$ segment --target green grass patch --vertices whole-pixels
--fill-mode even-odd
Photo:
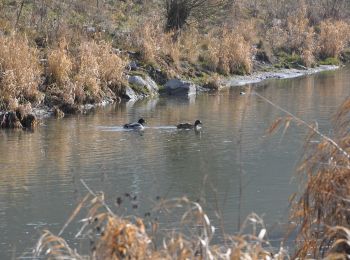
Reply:
[[[149,90],[145,87],[142,87],[132,83],[129,83],[129,85],[135,92],[139,94],[150,95],[150,94]]]
[[[202,76],[198,76],[189,78],[188,80],[189,80],[195,84],[198,85],[202,86],[206,84],[207,84],[207,83],[211,76],[210,74],[205,74],[207,73],[202,72]]]
[[[319,65],[340,65],[340,60],[338,58],[332,57],[328,57],[330,58],[327,58],[318,62]]]
[[[280,52],[276,55],[278,59],[278,61],[274,66],[277,68],[288,68],[286,69],[295,68],[300,68],[300,66],[305,66],[305,65],[300,55],[294,53],[290,54],[287,53],[282,51],[283,52]]]

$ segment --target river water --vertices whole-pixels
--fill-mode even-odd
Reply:
[[[144,100],[134,103],[118,104],[98,109],[86,115],[67,117],[61,120],[47,119],[36,131],[0,131],[0,260],[28,255],[44,228],[57,234],[79,202],[88,192],[79,180],[83,179],[92,190],[105,192],[106,199],[113,210],[122,215],[134,214],[141,216],[152,209],[158,199],[186,196],[193,200],[200,200],[214,224],[224,223],[226,233],[233,234],[248,214],[254,212],[262,216],[267,226],[269,238],[277,244],[284,239],[289,207],[288,198],[299,189],[294,173],[303,150],[304,139],[307,133],[305,128],[292,123],[285,133],[281,130],[272,135],[266,134],[267,130],[274,120],[284,114],[254,94],[239,95],[241,91],[249,88],[299,117],[307,122],[317,121],[322,132],[331,135],[331,119],[337,108],[350,93],[350,68],[339,69],[293,79],[271,80],[250,86],[237,87],[218,93],[205,93],[189,99],[179,98],[164,98]],[[204,123],[201,132],[178,130],[174,127],[178,122],[200,120]],[[137,120],[142,116],[148,123],[144,132],[126,131],[121,128],[124,123]],[[131,204],[117,209],[115,203],[116,197],[123,197],[126,192],[138,197]],[[69,240],[80,227],[74,220],[65,234]],[[167,218],[170,223],[179,221],[181,217],[175,211]],[[215,217],[219,209],[221,222]]]

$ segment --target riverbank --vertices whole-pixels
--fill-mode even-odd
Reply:
[[[129,0],[116,3],[112,1],[98,7],[79,0],[74,3],[40,3],[24,1],[20,4],[12,1],[0,4],[3,11],[0,16],[0,111],[27,111],[33,115],[62,117],[66,114],[84,113],[88,108],[107,103],[120,102],[124,100],[135,100],[164,94],[173,95],[193,95],[199,91],[218,90],[228,85],[238,85],[270,78],[292,77],[306,73],[310,73],[321,64],[339,65],[350,60],[350,26],[344,2],[344,8],[337,6],[340,15],[330,19],[329,13],[322,13],[323,8],[318,9],[316,16],[314,4],[303,1],[290,1],[288,6],[280,6],[272,13],[269,7],[275,4],[258,7],[259,12],[253,11],[247,0],[240,3],[222,2],[214,4],[206,0],[200,4],[188,5],[188,1],[181,2],[173,1],[171,5],[163,5],[161,1],[146,2]],[[187,15],[179,20],[173,17],[179,17],[178,10],[186,10]],[[301,71],[283,71],[279,73],[276,69],[296,69]],[[198,18],[194,13],[201,14]]]
[[[338,65],[321,65],[313,68],[295,69],[277,69],[270,65],[264,66],[264,71],[256,71],[249,75],[238,75],[222,78],[216,78],[215,87],[206,82],[199,86],[197,79],[189,80],[182,80],[174,78],[166,81],[164,85],[160,86],[152,79],[150,75],[141,70],[135,66],[134,71],[126,76],[129,84],[123,87],[126,89],[120,93],[120,96],[112,95],[101,97],[102,101],[97,103],[91,104],[80,105],[72,103],[67,103],[62,100],[54,105],[47,104],[43,103],[33,106],[31,104],[27,105],[25,109],[22,107],[13,111],[0,111],[0,120],[2,128],[31,128],[38,125],[37,121],[47,117],[54,116],[61,119],[66,114],[74,114],[85,113],[96,107],[103,106],[117,102],[122,102],[135,101],[146,98],[153,98],[160,95],[172,97],[174,95],[186,98],[190,95],[195,95],[201,92],[212,91],[219,91],[224,88],[241,86],[258,83],[268,79],[280,79],[293,78],[325,71],[339,69]],[[32,118],[32,122],[27,123],[27,118]]]

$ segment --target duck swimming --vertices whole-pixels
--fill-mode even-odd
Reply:
[[[137,121],[139,122],[125,124],[123,127],[123,128],[127,129],[131,129],[140,130],[144,129],[144,124],[147,122],[142,118],[141,118]]]
[[[181,123],[177,125],[177,129],[193,129],[197,130],[201,129],[202,123],[200,120],[196,120],[194,124],[188,123]]]

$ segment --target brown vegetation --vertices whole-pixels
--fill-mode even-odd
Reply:
[[[48,64],[47,68],[48,72],[48,76],[49,82],[54,83],[55,83],[60,87],[64,88],[66,83],[67,84],[70,80],[71,74],[72,73],[73,63],[70,58],[67,49],[67,47],[64,41],[59,44],[58,48],[49,51],[48,58]]]
[[[161,212],[161,210],[169,213],[173,210],[184,209],[181,224],[186,233],[179,230],[165,231],[158,230],[159,225],[157,221],[137,218],[122,218],[114,214],[105,202],[103,194],[96,194],[86,186],[90,193],[82,200],[57,236],[48,231],[44,231],[37,244],[34,251],[34,257],[38,257],[74,259],[85,259],[88,255],[93,259],[244,259],[283,259],[288,255],[282,248],[274,252],[268,242],[264,239],[266,232],[263,222],[256,214],[250,214],[243,225],[244,229],[236,236],[225,236],[225,245],[211,245],[215,230],[206,214],[198,203],[191,201],[186,198],[163,200],[155,207],[155,211]],[[90,251],[83,253],[71,248],[61,236],[65,229],[69,225],[82,209],[87,209],[87,215],[82,221],[82,227],[76,236],[90,239]],[[163,242],[159,244],[159,234]],[[251,232],[244,235],[244,231]],[[120,205],[122,200],[117,200]]]
[[[231,1],[227,0],[163,0],[165,7],[166,13],[166,17],[165,27],[166,31],[176,31],[180,30],[188,24],[191,20],[198,23],[207,22],[211,20],[209,19],[217,18],[225,12]]]
[[[19,102],[34,102],[39,101],[41,97],[38,88],[40,81],[40,68],[37,50],[29,45],[28,38],[14,34],[7,37],[0,37],[0,105],[1,109],[13,109],[17,107]]]
[[[48,65],[47,69],[48,73],[48,82],[49,88],[62,97],[67,102],[76,103],[94,102],[99,100],[103,97],[103,92],[106,88],[120,84],[124,81],[123,75],[126,64],[126,59],[121,57],[114,53],[111,44],[104,42],[98,42],[91,40],[81,42],[77,49],[70,53],[67,45],[64,40],[57,48],[50,51],[48,55]],[[76,58],[72,58],[74,52],[76,53]]]
[[[127,84],[125,75],[130,74],[129,60],[136,63],[137,74],[148,74],[159,84],[164,84],[166,80],[175,76],[184,78],[209,77],[216,73],[225,75],[252,73],[254,69],[269,63],[278,67],[294,67],[301,68],[315,66],[319,62],[339,63],[338,59],[347,57],[344,53],[350,42],[349,29],[350,7],[348,1],[314,0],[284,1],[268,0],[264,1],[242,0],[237,1],[223,0],[208,1],[204,0],[182,1],[178,0],[124,1],[79,1],[73,2],[65,0],[59,2],[45,1],[41,2],[15,1],[1,1],[0,28],[0,110],[14,109],[19,105],[29,102],[36,104],[44,103],[49,106],[70,106],[98,102],[105,98],[117,98]]]
[[[323,136],[316,136],[318,133],[312,130],[308,140],[320,140],[318,144],[314,144],[308,143],[303,162],[299,168],[301,179],[306,181],[299,199],[295,205],[292,216],[299,224],[300,229],[297,241],[299,241],[297,255],[303,258],[310,254],[315,258],[322,258],[328,255],[333,255],[338,254],[339,259],[345,259],[349,249],[348,245],[349,241],[350,216],[348,212],[349,206],[349,162],[350,158],[349,151],[349,137],[347,129],[349,125],[350,99],[347,99],[344,104],[340,107],[334,122],[335,129],[333,139]]]
[[[319,53],[321,57],[338,57],[341,53],[347,46],[350,42],[350,25],[343,21],[335,21],[328,20],[321,22],[320,26],[319,43]]]
[[[350,193],[349,186],[350,161],[349,136],[348,128],[350,123],[349,119],[350,109],[350,97],[339,108],[334,120],[334,136],[331,138],[321,133],[318,129],[316,124],[309,124],[257,93],[255,94],[276,108],[287,114],[287,118],[278,118],[269,129],[270,134],[284,123],[284,133],[293,121],[308,128],[311,131],[306,140],[305,147],[305,152],[299,167],[298,171],[300,179],[301,190],[293,196],[291,212],[291,221],[296,223],[295,228],[297,232],[295,257],[299,259],[311,258],[316,259],[347,259],[349,254],[350,231],[349,198]]]
[[[218,72],[225,75],[231,74],[246,74],[252,72],[253,61],[253,57],[254,51],[251,43],[244,39],[243,35],[238,31],[225,28],[216,32],[213,32],[206,37],[203,44],[205,48],[200,55],[201,60],[207,68],[214,72]]]

